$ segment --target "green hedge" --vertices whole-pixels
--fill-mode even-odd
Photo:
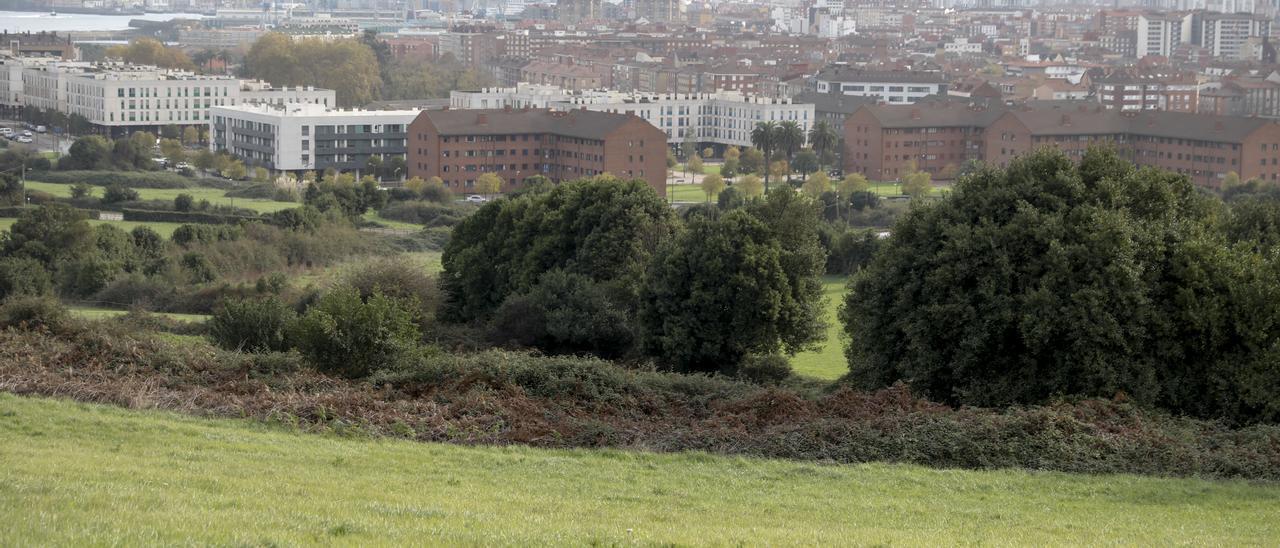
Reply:
[[[187,188],[195,186],[192,179],[175,173],[167,172],[121,171],[88,171],[74,170],[72,171],[56,171],[32,173],[28,174],[28,179],[58,184],[67,184],[84,183],[100,186],[107,186],[118,184],[133,188]]]
[[[0,207],[0,218],[15,218],[19,217],[25,212],[35,207],[7,206],[5,207]],[[100,215],[100,210],[94,209],[76,208],[85,215],[87,219],[94,220],[98,219]]]
[[[151,222],[166,222],[200,224],[234,224],[244,221],[257,220],[256,217],[199,212],[158,211],[154,210],[129,209],[121,209],[125,221]]]

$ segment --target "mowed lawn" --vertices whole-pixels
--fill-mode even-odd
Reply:
[[[835,380],[848,372],[848,365],[844,353],[843,327],[839,323],[837,316],[839,307],[843,301],[847,279],[840,276],[824,276],[823,281],[823,295],[826,300],[824,317],[828,323],[826,342],[820,350],[799,353],[791,358],[791,364],[796,374],[826,380]]]
[[[206,199],[212,204],[251,209],[260,213],[266,213],[299,207],[299,203],[253,198],[232,198],[226,196],[226,190],[206,187],[195,187],[182,189],[168,189],[136,188],[140,199],[171,201],[179,194],[190,194],[197,203]],[[27,181],[27,189],[47,192],[58,197],[69,197],[72,185],[41,182],[37,181]],[[105,188],[94,186],[93,196],[102,197]]]
[[[1273,545],[1280,536],[1280,487],[1231,482],[1008,471],[986,472],[939,470],[899,465],[834,465],[687,454],[457,446],[302,434],[250,422],[206,419],[0,394],[0,514],[5,515],[0,545],[292,545],[296,544],[529,545],[969,545]]]

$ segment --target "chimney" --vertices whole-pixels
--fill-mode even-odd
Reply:
[[[477,115],[475,123],[478,125],[487,125],[488,121],[487,114],[482,113]]]
[[[1072,126],[1072,121],[1070,116],[1066,114],[1063,114],[1060,119],[1060,126]]]
[[[1216,132],[1220,132],[1224,131],[1224,124],[1220,121],[1216,121],[1214,127],[1214,131]]]
[[[921,118],[921,114],[919,109],[917,108],[913,108],[910,112],[910,118],[914,120],[918,120]]]

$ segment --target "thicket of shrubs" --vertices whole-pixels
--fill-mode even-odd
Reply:
[[[918,399],[900,386],[869,393],[845,389],[823,394],[805,388],[765,387],[724,378],[629,370],[595,358],[545,357],[498,351],[464,354],[421,352],[403,357],[365,382],[342,381],[311,372],[309,359],[293,353],[244,354],[188,344],[176,345],[117,322],[65,326],[56,334],[39,330],[0,332],[0,378],[8,391],[199,414],[255,418],[309,429],[396,436],[419,440],[464,443],[521,443],[544,447],[611,447],[663,451],[703,450],[717,453],[836,462],[900,462],[952,468],[1017,468],[1092,473],[1131,473],[1275,481],[1280,479],[1280,427],[1263,425],[1231,430],[1220,423],[1173,417],[1119,401],[1087,400],[1004,410],[956,409]],[[12,317],[56,317],[57,311],[17,312]],[[0,321],[10,315],[0,306]]]
[[[234,224],[254,220],[257,218],[239,215],[230,215],[197,211],[165,211],[123,208],[121,211],[125,221],[151,222],[197,223],[204,224]]]

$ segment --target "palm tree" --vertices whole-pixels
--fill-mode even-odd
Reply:
[[[815,123],[809,133],[809,142],[812,147],[818,154],[820,158],[824,158],[829,151],[838,144],[840,136],[833,127],[826,121],[822,120]]]
[[[764,154],[765,174],[765,192],[767,195],[769,188],[769,164],[772,160],[773,154],[776,148],[777,144],[778,127],[776,123],[771,121],[758,123],[751,133],[750,139],[753,145]]]
[[[804,132],[797,122],[793,121],[784,121],[777,125],[775,131],[776,146],[784,152],[789,165],[792,163],[795,155],[804,144],[805,138]]]

